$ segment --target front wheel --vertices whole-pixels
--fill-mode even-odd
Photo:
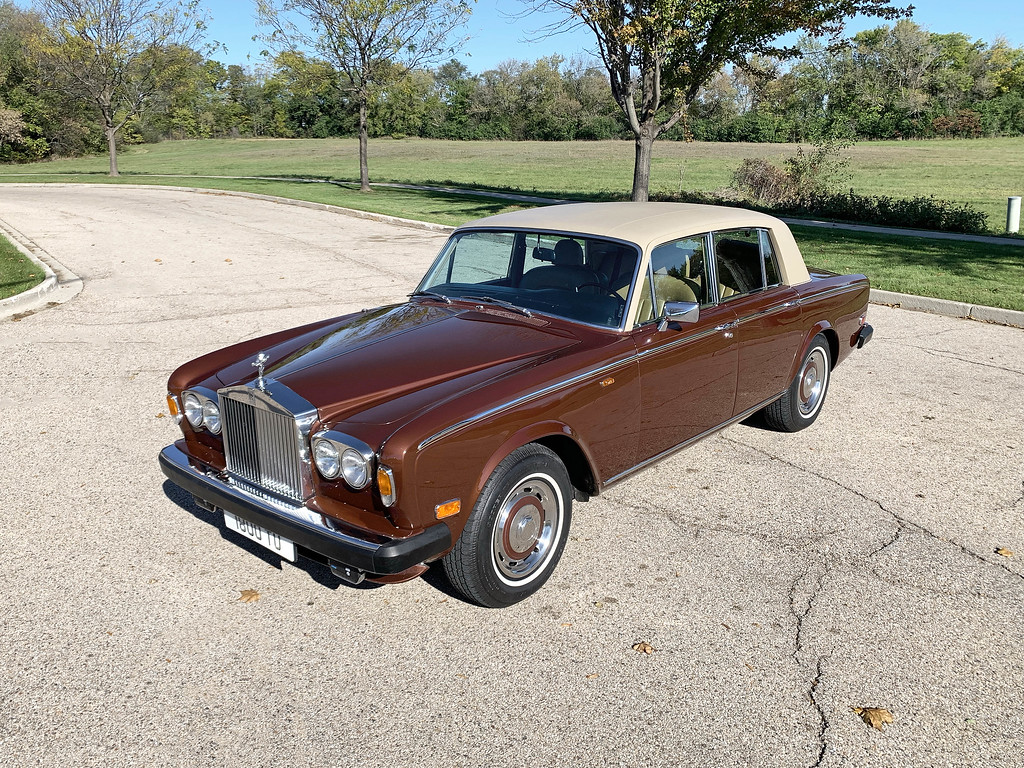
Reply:
[[[771,428],[786,432],[795,432],[810,426],[817,418],[826,395],[830,378],[831,364],[831,356],[828,341],[823,335],[819,334],[814,339],[802,362],[795,378],[783,395],[764,409],[765,420]]]
[[[453,586],[467,598],[485,607],[506,607],[524,599],[539,589],[551,575],[563,551],[571,520],[572,490],[566,469],[556,454],[544,446],[529,444],[514,451],[499,464],[487,482],[456,545],[443,561],[444,570]]]

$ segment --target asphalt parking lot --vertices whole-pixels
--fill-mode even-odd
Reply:
[[[547,587],[526,602],[500,612],[476,608],[453,596],[438,571],[410,583],[373,589],[344,586],[320,565],[293,566],[263,555],[165,481],[155,457],[179,433],[164,404],[166,377],[177,364],[224,345],[308,321],[400,299],[414,287],[445,235],[331,213],[223,195],[96,186],[0,186],[0,218],[82,278],[84,288],[72,301],[0,323],[0,764],[7,766],[570,766],[1024,766],[1024,330],[872,306],[873,342],[837,369],[823,414],[810,430],[790,436],[737,425],[577,507],[567,552]],[[894,719],[882,732],[867,727],[853,707],[884,707]],[[240,601],[243,589],[260,593],[255,602]]]

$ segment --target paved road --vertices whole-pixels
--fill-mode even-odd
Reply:
[[[671,765],[704,766],[1024,766],[1024,462],[1024,331],[873,306],[874,342],[837,370],[823,417],[807,432],[786,436],[737,425],[577,509],[571,542],[550,584],[528,602],[504,611],[479,610],[450,595],[440,575],[377,590],[342,587],[320,566],[299,568],[261,556],[162,479],[155,455],[177,432],[163,405],[165,377],[180,362],[230,342],[400,297],[411,288],[443,236],[334,214],[224,196],[110,187],[0,187],[0,216],[84,279],[84,291],[67,303],[0,326],[0,763],[6,766],[318,766]],[[854,706],[885,707],[896,721],[883,732],[872,731],[851,711]],[[630,650],[640,640],[657,649],[651,656]],[[259,590],[257,603],[238,601],[245,589]]]

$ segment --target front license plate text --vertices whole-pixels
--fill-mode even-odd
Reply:
[[[225,510],[224,515],[226,527],[265,547],[288,561],[295,562],[296,558],[295,546],[292,541],[238,516],[231,512]]]

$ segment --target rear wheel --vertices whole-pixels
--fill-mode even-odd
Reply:
[[[813,340],[792,383],[783,395],[764,409],[765,422],[772,428],[780,431],[795,432],[810,426],[817,418],[826,395],[830,379],[831,357],[828,341],[823,335],[819,334]]]
[[[453,586],[467,598],[485,607],[505,607],[524,599],[539,589],[551,575],[564,548],[571,520],[572,488],[564,466],[556,454],[543,446],[531,444],[517,449],[501,462],[488,480],[455,547],[443,560],[444,569]]]

